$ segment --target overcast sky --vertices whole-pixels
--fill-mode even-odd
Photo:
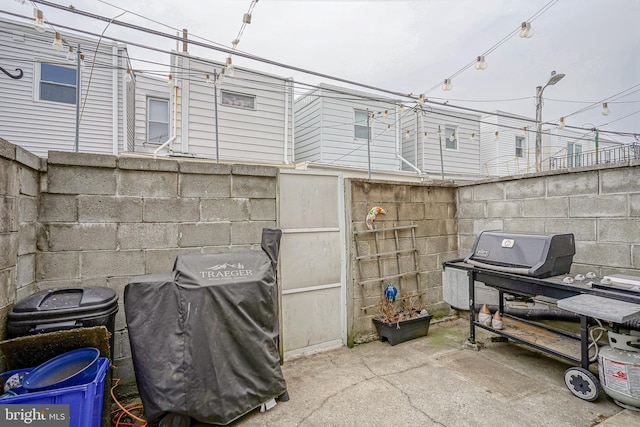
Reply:
[[[259,0],[254,6],[251,20],[241,36],[238,49],[262,58],[401,93],[425,94],[428,98],[487,111],[500,110],[535,118],[535,87],[546,84],[552,70],[567,74],[561,82],[544,90],[543,121],[555,122],[564,115],[568,125],[583,127],[597,126],[605,130],[640,133],[640,0],[380,0],[376,1],[320,0]],[[150,20],[189,31],[190,37],[197,36],[229,47],[241,28],[243,15],[251,7],[251,0],[50,0],[56,3],[112,18],[127,10],[117,19],[165,32],[173,31]],[[491,49],[533,15],[534,36],[526,40],[514,35],[486,56],[487,69],[479,72],[472,67],[453,78],[453,91],[445,92],[439,88],[443,80],[455,74],[479,55]],[[106,23],[40,5],[48,20],[101,33]],[[265,71],[306,83],[343,84],[234,56],[234,64]],[[105,34],[165,49],[175,48],[175,42],[110,25]],[[32,5],[13,0],[2,0],[0,9],[32,16]],[[191,53],[223,62],[227,54],[191,47]],[[162,55],[130,47],[131,58],[151,58],[168,62]],[[603,101],[608,101],[612,113],[606,117],[601,114]],[[632,138],[614,135],[612,139],[628,143]],[[593,109],[573,114],[595,103]]]

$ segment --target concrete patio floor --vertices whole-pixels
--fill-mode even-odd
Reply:
[[[377,341],[359,345],[351,349],[345,347],[312,354],[285,361],[283,369],[290,397],[289,402],[279,402],[275,408],[263,413],[255,411],[230,424],[236,426],[486,426],[494,427],[511,426],[581,426],[640,427],[640,412],[622,408],[602,391],[596,402],[587,402],[576,397],[565,387],[563,375],[569,364],[523,346],[502,342],[491,342],[489,332],[477,328],[477,337],[482,349],[478,351],[463,347],[469,332],[467,319],[457,319],[432,324],[428,336],[392,346],[385,342]],[[199,427],[208,424],[194,423]]]

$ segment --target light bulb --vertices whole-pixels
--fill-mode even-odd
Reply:
[[[428,138],[428,133],[426,132],[424,132],[424,137],[425,139]]]
[[[499,133],[497,130],[495,133],[494,140],[497,141],[499,140]]]
[[[60,34],[61,33],[55,32],[54,37],[54,39],[52,43],[52,47],[57,51],[60,51],[62,48],[62,42]]]
[[[226,64],[225,75],[232,77],[235,75],[233,74],[235,74],[231,56],[228,56],[226,60]]]
[[[522,38],[531,38],[534,34],[535,32],[530,22],[522,22],[521,27],[519,31],[519,36]]]
[[[402,103],[400,106],[400,111],[401,113],[405,111],[404,110],[405,107]]]
[[[610,113],[610,109],[608,107],[608,103],[606,102],[602,104],[602,113],[604,116],[608,116]]]
[[[469,139],[471,142],[474,141],[475,137],[475,133],[472,133]]]
[[[383,115],[384,119],[387,119],[388,117],[388,110],[385,110],[384,115],[384,117]]]
[[[420,94],[418,99],[418,103],[419,105],[423,105],[424,103],[424,95],[422,94]]]
[[[408,129],[405,133],[404,137],[406,138],[404,139],[408,139],[410,135],[410,131]]]
[[[43,21],[44,19],[42,10],[40,10],[36,8],[33,9],[34,21],[34,25],[37,31],[39,32],[43,32],[44,30],[43,25]]]
[[[246,12],[243,16],[243,23],[248,24],[252,23],[251,22],[251,14],[247,13]]]
[[[130,68],[127,68],[126,70],[126,74],[125,79],[127,83],[133,82],[132,81],[132,72]]]
[[[455,141],[455,133],[452,133],[450,137],[449,138],[450,141],[453,142]]]
[[[560,129],[564,129],[565,127],[565,122],[564,117],[561,117],[559,121],[558,126]]]
[[[85,66],[85,56],[82,52],[80,55],[80,64],[81,68],[84,68]]]
[[[485,70],[487,67],[487,63],[484,56],[478,56],[474,67],[475,67],[476,70]]]
[[[232,47],[235,49],[239,43],[240,40],[238,39],[234,39],[232,42]]]
[[[77,57],[73,47],[69,46],[67,56],[66,54],[66,58],[68,61],[75,62],[77,59]]]
[[[170,87],[174,86],[173,85],[173,79],[171,74],[169,74],[168,77],[167,85]]]
[[[442,86],[442,90],[444,91],[448,91],[452,90],[452,86],[451,79],[445,79]]]

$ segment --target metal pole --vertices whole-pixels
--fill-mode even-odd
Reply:
[[[81,63],[80,46],[81,45],[77,44],[77,50],[76,54],[77,58],[76,71],[76,113],[75,136],[75,152],[79,152],[79,135],[80,113],[80,104],[81,82],[80,78],[81,74]]]
[[[370,126],[369,115],[370,114],[368,108],[367,111],[367,129],[368,133],[367,140],[367,144],[368,164],[368,178],[370,181],[371,177],[371,159],[370,144],[371,132],[369,126]]]
[[[439,144],[440,153],[441,173],[441,177],[444,181],[444,172],[443,159],[442,140],[441,126],[439,124],[438,128]]]
[[[215,130],[216,152],[216,163],[219,163],[219,143],[218,120],[218,109],[217,92],[218,86],[217,71],[214,70],[213,76],[214,78],[213,82],[214,90],[214,100],[215,122]]]
[[[542,140],[541,136],[542,128],[542,99],[543,87],[539,85],[536,89],[536,123],[537,127],[536,131],[535,154],[535,162],[536,172],[540,172],[541,150]]]
[[[598,129],[596,129],[595,138],[595,163],[598,164],[599,164],[599,133]]]

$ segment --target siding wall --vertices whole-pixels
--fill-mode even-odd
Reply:
[[[295,101],[294,113],[295,117],[295,157],[297,162],[322,162],[322,99],[319,88],[302,96]]]
[[[3,75],[0,82],[0,137],[20,146],[41,157],[46,157],[48,150],[73,151],[75,146],[76,105],[35,100],[35,86],[34,79],[39,60],[66,65],[74,65],[66,59],[66,45],[60,53],[51,48],[53,33],[49,30],[39,34],[32,26],[0,19],[0,57],[5,58],[2,66],[14,73],[15,67],[24,71],[24,77],[16,81]],[[123,121],[122,101],[115,100],[119,110],[114,118],[114,66],[124,67],[123,48],[116,48],[114,57],[114,45],[103,40],[95,57],[96,42],[61,32],[62,38],[75,48],[79,42],[86,64],[81,75],[81,113],[79,150],[84,152],[99,153],[113,153],[114,122],[119,143],[122,150]]]

